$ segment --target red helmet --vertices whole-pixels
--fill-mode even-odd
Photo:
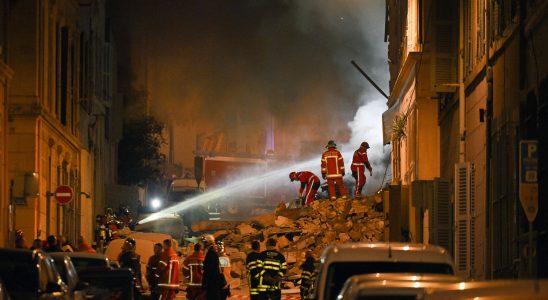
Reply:
[[[293,183],[294,179],[295,181],[297,177],[296,172],[290,172],[289,174],[289,178]]]
[[[368,143],[366,142],[362,142],[360,146],[361,147],[366,148],[364,149],[369,149],[370,147]]]

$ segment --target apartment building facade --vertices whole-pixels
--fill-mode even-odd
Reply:
[[[107,34],[104,1],[77,1],[71,0],[55,1],[24,0],[13,2],[8,12],[7,39],[8,62],[14,72],[8,91],[9,103],[8,140],[8,177],[15,181],[17,188],[12,197],[16,203],[13,214],[13,227],[24,231],[28,241],[37,236],[43,239],[50,235],[65,235],[73,243],[80,234],[92,240],[97,204],[105,199],[94,178],[105,178],[106,169],[113,170],[115,166],[105,167],[111,151],[109,115],[108,111],[114,100],[112,70],[114,53],[106,39]],[[56,191],[59,186],[69,186],[72,190],[72,202],[61,205],[56,199]]]
[[[506,278],[548,275],[548,239],[546,234],[548,226],[545,183],[547,174],[546,152],[548,139],[547,130],[548,61],[545,57],[548,47],[543,41],[548,37],[548,5],[547,1],[485,0],[467,0],[448,3],[421,1],[389,1],[387,30],[390,42],[389,51],[391,78],[398,78],[391,83],[392,93],[398,92],[398,82],[413,81],[417,78],[405,74],[405,63],[395,64],[398,51],[414,37],[412,21],[401,21],[410,18],[417,18],[428,45],[428,32],[432,30],[431,40],[443,47],[451,47],[451,51],[444,54],[451,67],[443,70],[452,72],[431,73],[435,82],[432,98],[436,100],[436,129],[439,133],[437,164],[439,178],[435,179],[432,186],[427,182],[411,185],[410,197],[418,196],[439,206],[426,207],[428,218],[438,219],[430,224],[429,231],[448,233],[452,240],[449,245],[441,243],[452,251],[459,274],[467,278]],[[520,201],[520,141],[538,141],[538,170],[535,174],[538,184],[538,210],[530,231],[527,217]],[[392,133],[393,152],[392,157],[395,170],[395,181],[402,176],[406,163],[401,163],[402,156],[420,157],[410,148],[400,146]],[[443,18],[457,30],[456,35],[451,34],[452,40],[436,40],[436,32],[441,33],[437,16],[451,14]],[[405,129],[404,144],[412,144],[413,125],[408,119],[400,125]],[[441,244],[434,240],[416,235],[414,241]],[[400,202],[413,206],[417,201],[416,197],[410,200],[401,198]],[[449,191],[444,202],[439,202],[442,190]],[[428,51],[423,51],[418,61],[423,61]],[[445,218],[450,220],[447,230],[443,229],[446,225]],[[392,116],[390,110],[385,115]]]

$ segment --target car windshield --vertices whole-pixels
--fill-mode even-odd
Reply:
[[[77,271],[80,270],[89,268],[100,267],[108,267],[108,265],[105,259],[98,258],[76,257],[71,257],[72,262]]]
[[[8,256],[0,258],[0,277],[4,282],[6,288],[12,295],[17,293],[37,291],[38,287],[38,276],[37,269],[32,260],[17,260],[12,257],[6,257]]]
[[[346,280],[350,277],[354,275],[376,273],[405,273],[428,274],[444,274],[453,275],[453,269],[449,264],[437,263],[411,262],[339,262],[337,263],[333,263],[329,266],[327,276],[327,283],[325,295],[325,299],[334,300],[336,299]]]

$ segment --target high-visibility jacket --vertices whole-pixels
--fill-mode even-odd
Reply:
[[[251,295],[258,295],[261,291],[265,291],[267,289],[259,288],[259,279],[261,271],[260,260],[260,253],[253,251],[247,255],[246,260],[247,275],[249,290]]]
[[[193,253],[184,259],[182,268],[183,274],[187,279],[188,281],[188,286],[192,286],[201,287],[202,285],[203,270],[204,254],[201,250]]]
[[[296,175],[297,179],[300,181],[301,185],[299,191],[299,193],[301,196],[307,185],[311,187],[315,184],[318,186],[314,189],[316,190],[318,189],[320,185],[320,181],[318,177],[313,173],[308,171],[304,171],[300,172],[297,172]]]
[[[179,289],[179,259],[177,255],[173,249],[169,248],[162,253],[158,266],[159,272],[160,270],[160,275],[158,287],[166,289]]]
[[[363,172],[365,167],[366,168],[372,172],[372,168],[368,159],[368,157],[366,151],[363,147],[360,147],[359,149],[354,152],[353,158],[351,166],[351,171],[354,172]]]
[[[308,299],[308,294],[311,287],[316,277],[316,274],[314,264],[314,260],[310,258],[307,258],[301,267],[302,272],[301,273],[301,284],[300,288],[301,292],[301,299]]]
[[[333,147],[331,147],[322,154],[321,165],[321,170],[322,174],[329,178],[341,178],[345,172],[344,160],[340,152]]]
[[[259,283],[258,287],[267,291],[281,291],[281,286],[283,277],[287,270],[287,265],[285,257],[279,252],[275,250],[266,250],[261,252],[259,256],[259,264],[261,268],[261,272],[259,276]]]

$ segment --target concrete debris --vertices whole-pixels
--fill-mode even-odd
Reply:
[[[226,251],[232,262],[232,276],[245,279],[245,259],[250,250],[250,242],[254,240],[260,241],[262,251],[266,249],[265,244],[266,240],[271,237],[277,239],[278,248],[286,257],[288,264],[288,277],[300,275],[299,267],[304,261],[305,251],[312,251],[318,259],[326,246],[335,243],[360,242],[375,242],[382,241],[386,222],[383,213],[373,209],[377,200],[372,197],[368,197],[358,200],[354,199],[318,200],[303,208],[287,208],[283,202],[277,207],[275,212],[255,217],[248,221],[202,221],[192,225],[192,231],[215,231],[214,236],[225,243]],[[243,285],[247,280],[240,280]],[[231,286],[236,285],[232,280]]]

